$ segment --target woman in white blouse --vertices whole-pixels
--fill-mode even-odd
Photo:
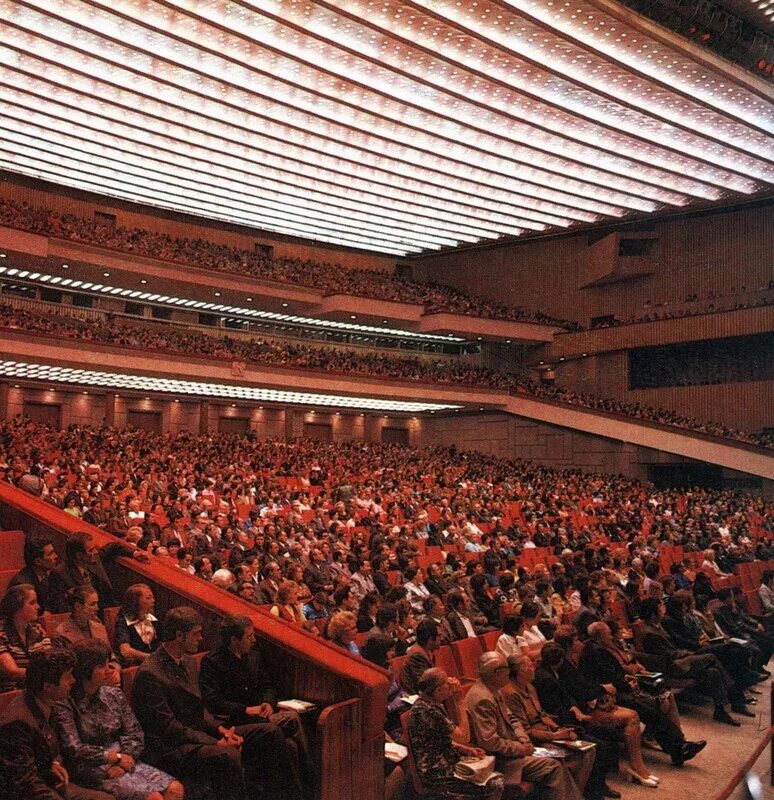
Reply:
[[[511,655],[521,655],[522,651],[518,639],[522,636],[524,629],[524,620],[522,616],[515,614],[509,614],[505,616],[503,623],[503,632],[498,639],[495,650],[506,658]]]

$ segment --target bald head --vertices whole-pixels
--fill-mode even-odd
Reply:
[[[508,665],[505,657],[497,652],[491,651],[483,653],[479,658],[478,663],[478,670],[481,681],[490,688],[495,690],[504,687],[508,680]]]

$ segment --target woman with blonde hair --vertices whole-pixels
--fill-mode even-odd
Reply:
[[[354,613],[350,611],[342,611],[333,615],[328,624],[328,635],[333,643],[347,650],[354,655],[360,655],[360,651],[358,646],[354,640],[357,633],[357,619]]]

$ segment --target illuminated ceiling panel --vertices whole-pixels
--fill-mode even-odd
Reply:
[[[24,0],[0,0],[0,167],[112,196],[252,226],[263,230],[395,255],[410,255],[482,241],[536,234],[575,226],[768,195],[774,183],[774,96],[768,85],[705,52],[699,61],[672,35],[653,36],[637,16],[607,0],[238,0]]]
[[[116,373],[10,360],[0,360],[0,376],[18,380],[44,381],[57,385],[62,385],[136,392],[166,393],[203,399],[221,399],[277,403],[327,408],[337,408],[404,413],[434,412],[461,409],[460,405],[445,403],[399,401],[372,397],[322,394],[256,387],[161,378],[137,374]]]

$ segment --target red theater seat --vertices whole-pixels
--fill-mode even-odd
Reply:
[[[452,643],[451,647],[458,669],[460,676],[473,681],[477,680],[478,676],[478,660],[483,651],[481,643],[477,637],[475,638],[469,638]]]

